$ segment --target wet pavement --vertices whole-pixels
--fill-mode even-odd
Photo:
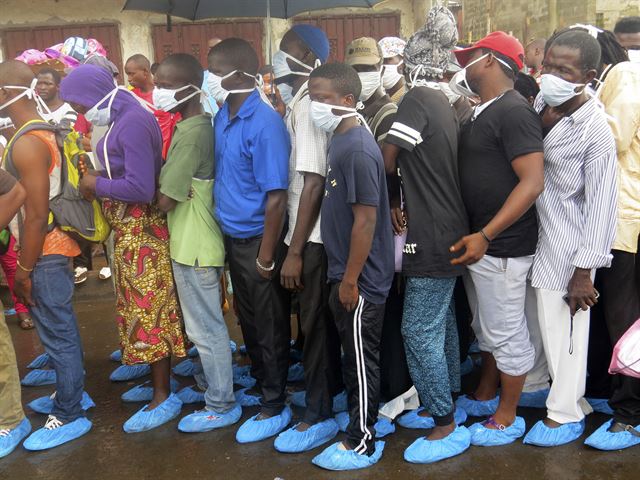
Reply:
[[[92,278],[76,292],[76,307],[85,349],[86,389],[98,406],[87,413],[93,424],[93,430],[81,439],[49,451],[34,453],[19,447],[14,453],[0,461],[0,479],[82,480],[87,479],[240,479],[244,480],[263,479],[417,479],[441,478],[452,479],[554,479],[562,480],[599,479],[640,480],[640,446],[620,452],[599,452],[585,446],[579,441],[569,445],[548,449],[526,446],[519,442],[505,447],[487,448],[473,447],[461,456],[428,466],[409,464],[403,460],[403,450],[418,436],[418,432],[397,427],[396,433],[386,438],[386,446],[382,460],[372,468],[355,472],[326,472],[312,465],[311,460],[322,448],[306,454],[288,455],[276,453],[270,440],[244,446],[235,442],[236,426],[204,434],[184,434],[177,431],[177,419],[151,432],[125,435],[121,424],[142,405],[121,403],[119,395],[141,381],[116,384],[109,381],[109,374],[117,365],[109,360],[109,354],[117,348],[116,328],[113,319],[114,309],[107,282],[99,283],[98,279]],[[14,316],[8,318],[16,349],[21,377],[28,372],[24,366],[43,350],[34,331],[24,332],[19,329]],[[52,392],[53,386],[23,388],[23,404]],[[528,428],[545,414],[542,410],[523,409],[518,414],[525,416]],[[587,435],[608,418],[594,413],[587,418]],[[43,425],[45,416],[28,411],[27,415],[35,429]],[[232,338],[241,345],[240,330],[230,316],[228,321]],[[245,408],[243,419],[255,414],[258,407]],[[184,406],[183,415],[189,413],[200,406]],[[299,418],[301,411],[294,407],[294,415]],[[185,386],[193,381],[180,379]],[[243,357],[236,355],[236,360],[244,361]],[[468,426],[478,419],[469,419]]]

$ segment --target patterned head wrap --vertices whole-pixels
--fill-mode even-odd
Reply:
[[[406,45],[406,42],[400,38],[396,37],[383,37],[378,43],[380,47],[382,52],[383,58],[391,58],[397,56],[402,56]]]
[[[416,77],[442,78],[443,74],[447,69],[450,59],[450,53],[458,41],[458,33],[454,16],[445,6],[435,6],[428,12],[426,24],[413,35],[409,40],[404,51],[404,60],[406,68],[412,71]]]

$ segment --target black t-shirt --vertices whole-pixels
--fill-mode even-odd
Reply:
[[[543,152],[543,144],[541,120],[525,99],[516,90],[510,90],[485,108],[475,120],[468,122],[462,126],[459,153],[460,177],[463,197],[470,220],[471,231],[476,232],[485,227],[501,208],[519,180],[510,163],[518,157],[536,152]],[[535,253],[538,236],[535,207],[531,207],[523,216],[491,242],[487,254],[500,258],[527,256]]]
[[[449,248],[468,232],[468,223],[460,190],[457,159],[458,127],[455,111],[444,94],[434,85],[434,87],[415,87],[406,94],[400,104],[396,120],[384,141],[401,147],[398,162],[408,219],[408,234],[403,256],[403,273],[409,276],[446,278],[463,274],[462,266],[452,266],[449,261],[456,256],[450,253]]]
[[[326,188],[321,210],[321,234],[328,258],[328,278],[330,282],[338,282],[342,280],[346,267],[350,249],[351,234],[354,220],[352,205],[357,204],[377,207],[377,220],[370,253],[358,280],[358,287],[363,298],[373,304],[381,304],[385,303],[394,275],[394,246],[387,191],[385,172],[381,151],[370,132],[363,126],[353,128],[342,134],[334,135],[328,148],[328,160],[329,166],[326,178]]]

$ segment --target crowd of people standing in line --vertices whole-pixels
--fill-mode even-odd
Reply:
[[[276,451],[297,454],[329,443],[343,430],[347,437],[327,447],[312,460],[315,465],[332,471],[365,468],[378,462],[396,425],[425,431],[404,451],[406,461],[425,464],[460,455],[471,446],[501,446],[517,441],[548,448],[577,440],[585,431],[585,414],[608,409],[613,416],[584,441],[593,448],[610,451],[640,444],[640,378],[606,373],[613,346],[640,316],[640,269],[637,258],[640,220],[640,17],[621,18],[613,32],[579,24],[524,46],[505,32],[493,32],[467,48],[459,48],[455,18],[445,6],[432,8],[423,27],[408,40],[360,38],[347,45],[344,63],[327,63],[331,45],[321,28],[298,24],[285,34],[274,57],[268,89],[262,87],[258,56],[245,39],[211,41],[206,72],[191,54],[172,54],[153,69],[141,54],[128,59],[125,70],[133,91],[116,85],[114,67],[105,58],[78,66],[61,79],[55,71],[40,71],[36,95],[32,69],[17,60],[0,63],[0,115],[9,117],[16,132],[4,151],[6,172],[0,175],[1,226],[5,226],[21,207],[14,290],[31,315],[56,377],[56,396],[44,399],[49,416],[44,426],[34,432],[22,409],[15,355],[5,323],[0,323],[0,457],[8,454],[23,441],[27,450],[45,450],[79,438],[92,428],[85,414],[90,399],[84,390],[83,352],[72,302],[73,280],[68,259],[80,255],[80,245],[57,227],[48,228],[49,201],[58,190],[63,160],[51,130],[23,129],[35,122],[74,123],[100,167],[81,176],[78,189],[87,200],[99,199],[114,236],[109,254],[116,293],[116,318],[124,367],[151,374],[151,381],[122,396],[148,403],[124,423],[125,433],[148,431],[177,418],[184,402],[201,401],[206,406],[180,419],[178,430],[193,433],[228,427],[241,421],[243,407],[258,405],[260,411],[237,428],[236,441],[246,443],[273,438]],[[238,378],[223,313],[225,265],[229,270],[236,311],[251,366],[242,376],[245,388],[234,393]],[[306,408],[295,424],[286,393],[290,362],[292,307],[304,338],[302,356],[305,390],[295,401]],[[171,377],[171,358],[187,356],[190,341],[198,351],[196,385],[176,392]],[[461,395],[461,373],[470,343],[469,315],[482,360],[480,382],[471,394]],[[546,408],[546,417],[528,429],[517,410],[520,406]],[[50,118],[41,116],[38,96],[50,106]],[[487,418],[465,427],[468,416]],[[590,328],[607,334],[590,339]],[[600,402],[584,397],[597,391]]]

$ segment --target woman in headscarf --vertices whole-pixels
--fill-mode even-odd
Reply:
[[[166,220],[152,203],[157,189],[157,180],[162,164],[162,142],[161,133],[156,120],[127,90],[117,87],[112,76],[105,69],[92,65],[82,65],[71,72],[62,82],[60,95],[94,125],[108,126],[108,131],[98,144],[95,153],[105,169],[102,176],[90,171],[81,178],[80,192],[87,197],[97,196],[103,200],[103,211],[114,232],[114,258],[116,293],[116,321],[119,332],[123,363],[127,365],[150,363],[153,392],[152,401],[123,424],[126,432],[146,431],[168,422],[179,414],[182,403],[170,390],[170,367],[172,354],[181,357],[186,356],[180,310],[176,296],[169,254],[169,240]]]
[[[405,452],[405,460],[416,463],[430,463],[462,453],[470,444],[470,433],[464,426],[456,426],[466,420],[466,413],[455,408],[451,393],[460,391],[460,361],[453,295],[456,278],[464,273],[463,267],[451,265],[452,256],[448,247],[468,232],[467,220],[459,186],[457,157],[458,125],[455,112],[440,84],[450,60],[450,52],[458,39],[455,18],[445,7],[434,7],[428,14],[426,25],[410,38],[404,51],[404,72],[408,90],[399,106],[395,121],[386,137],[383,152],[387,174],[400,170],[406,213],[407,239],[404,251],[402,269],[406,282],[402,328],[409,371],[424,407],[405,414],[397,423],[410,428],[432,429],[428,436],[418,438]]]

